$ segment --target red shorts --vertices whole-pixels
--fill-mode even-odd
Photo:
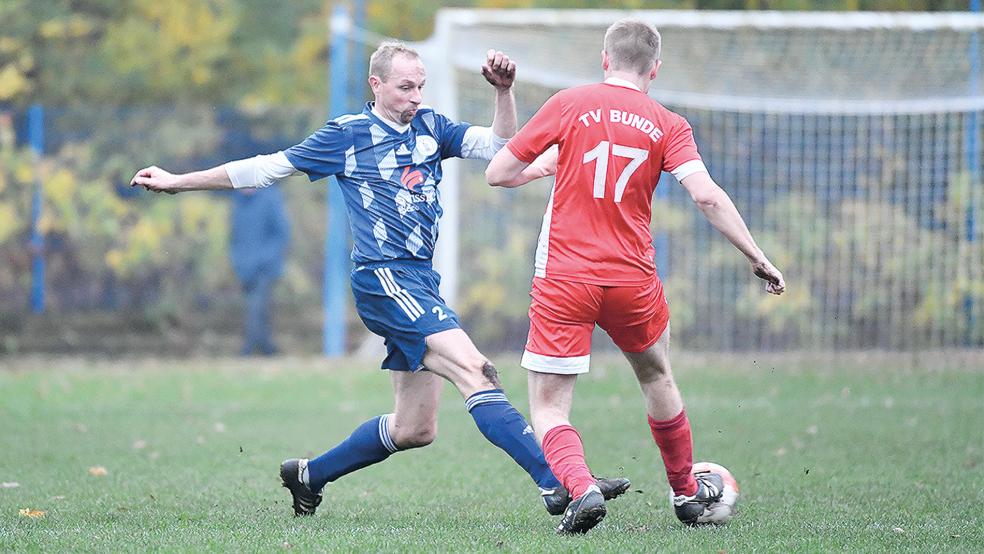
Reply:
[[[606,331],[621,350],[634,353],[645,351],[659,339],[668,324],[669,312],[661,281],[655,275],[652,280],[644,284],[628,286],[604,286],[552,279],[534,278],[531,294],[532,302],[529,310],[530,330],[521,366],[529,370],[546,373],[569,374],[587,373],[589,367],[592,332],[596,323]]]

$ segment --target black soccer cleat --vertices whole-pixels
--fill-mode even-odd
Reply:
[[[556,489],[541,489],[541,496],[548,513],[555,516],[563,514],[566,507],[570,504],[571,500],[569,493],[563,485],[559,485]],[[605,479],[596,479],[596,484],[603,496],[604,500],[611,500],[619,496],[628,490],[630,486],[630,481],[626,478],[621,478]]]
[[[565,512],[561,521],[556,530],[557,533],[563,535],[584,534],[601,522],[607,512],[604,497],[597,486],[591,486],[587,492],[578,499],[570,503]]]
[[[301,474],[307,465],[308,459],[287,459],[281,464],[280,471],[282,486],[289,489],[293,498],[293,507],[295,516],[307,516],[314,515],[322,500],[322,494],[314,493],[301,481]]]
[[[694,475],[698,485],[698,491],[692,496],[680,495],[674,496],[672,500],[676,516],[683,523],[687,525],[696,525],[700,516],[704,514],[706,508],[721,499],[724,489],[723,480],[720,475],[709,472],[701,472]]]

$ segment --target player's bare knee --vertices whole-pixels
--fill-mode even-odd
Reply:
[[[659,363],[649,363],[635,368],[637,377],[640,384],[654,384],[664,380],[672,384],[673,378],[668,365]]]
[[[496,388],[501,388],[501,384],[496,367],[489,361],[485,360],[482,365],[481,368],[482,375]]]
[[[419,426],[407,429],[399,429],[394,437],[394,443],[402,450],[424,447],[430,444],[436,439],[437,433],[437,424],[430,426]]]

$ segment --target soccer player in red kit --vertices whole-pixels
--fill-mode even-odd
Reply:
[[[568,420],[577,375],[589,371],[591,333],[596,323],[606,330],[631,364],[646,400],[649,427],[663,459],[677,517],[685,523],[694,524],[707,505],[719,499],[723,488],[721,477],[712,473],[692,474],[692,440],[689,422],[668,362],[669,311],[655,267],[650,226],[652,196],[662,171],[670,172],[684,186],[707,219],[749,260],[753,274],[767,282],[766,291],[777,295],[785,291],[783,277],[758,247],[729,196],[711,179],[701,159],[688,121],[651,99],[646,93],[660,66],[660,35],[650,24],[628,19],[614,23],[606,32],[602,57],[605,82],[562,90],[552,97],[491,161],[485,175],[492,186],[514,187],[556,172],[556,180],[543,221],[536,254],[529,315],[531,326],[521,365],[527,367],[533,428],[554,473],[569,491],[572,499],[557,530],[562,534],[587,532],[606,515],[605,503],[586,464],[580,436]]]

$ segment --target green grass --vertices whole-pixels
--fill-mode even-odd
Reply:
[[[640,395],[626,364],[613,358],[579,381],[573,420],[585,439],[589,464],[598,474],[630,476],[634,490],[610,504],[607,520],[585,537],[558,538],[530,480],[502,453],[482,440],[450,385],[445,392],[438,440],[428,448],[400,454],[330,485],[317,517],[301,519],[290,517],[289,494],[278,486],[277,469],[283,457],[318,454],[342,439],[359,423],[392,407],[389,380],[374,364],[313,360],[152,362],[4,361],[0,375],[0,481],[20,483],[16,488],[0,488],[0,551],[275,551],[280,550],[369,552],[584,551],[615,552],[978,551],[984,548],[984,372],[936,369],[897,370],[890,367],[770,367],[741,358],[707,363],[678,363],[676,372],[694,428],[697,458],[728,465],[743,487],[739,516],[725,528],[685,529],[676,522],[669,507],[665,475],[646,426]],[[507,391],[525,413],[525,379],[513,356],[497,356]],[[44,510],[43,519],[21,517],[21,508]],[[106,467],[107,476],[89,475],[92,466]]]

